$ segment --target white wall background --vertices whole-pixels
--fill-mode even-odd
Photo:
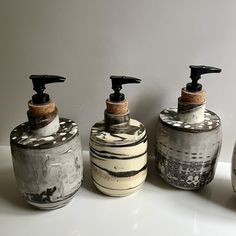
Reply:
[[[42,0],[0,0],[0,71],[1,75],[0,94],[1,119],[0,130],[0,145],[7,145],[9,141],[9,133],[17,125],[26,120],[27,102],[33,93],[31,81],[27,78],[30,74],[45,73],[62,75],[68,78],[65,84],[49,85],[47,91],[56,101],[61,116],[71,118],[80,124],[80,128],[84,149],[88,149],[88,143],[90,128],[95,122],[103,119],[103,112],[105,108],[105,100],[111,91],[109,78],[111,74],[135,76],[142,79],[142,84],[123,86],[130,105],[131,115],[145,124],[148,129],[150,148],[153,152],[154,131],[158,114],[163,108],[175,106],[181,89],[189,80],[189,64],[203,64],[221,67],[223,73],[214,75],[205,75],[201,82],[208,93],[207,100],[207,108],[216,112],[222,118],[224,139],[220,160],[230,161],[236,136],[235,118],[236,114],[236,94],[236,0],[181,0],[177,1],[163,0]]]

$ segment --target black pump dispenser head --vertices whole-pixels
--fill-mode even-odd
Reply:
[[[141,80],[137,78],[132,77],[120,76],[110,76],[110,78],[112,82],[112,88],[114,91],[114,93],[110,94],[110,101],[115,102],[120,102],[124,100],[125,99],[125,95],[122,93],[120,93],[120,91],[122,88],[122,84],[139,83],[141,82]]]
[[[198,83],[198,81],[201,77],[202,74],[215,73],[220,73],[221,71],[221,69],[215,67],[200,65],[190,65],[191,72],[190,77],[192,80],[192,82],[187,84],[186,86],[186,90],[190,92],[198,92],[202,90],[202,85]]]
[[[33,84],[33,88],[37,93],[32,96],[32,103],[35,104],[44,104],[48,102],[49,102],[50,98],[48,94],[42,92],[46,89],[45,84],[61,82],[64,82],[66,78],[60,76],[52,75],[31,75],[29,78],[31,79]]]

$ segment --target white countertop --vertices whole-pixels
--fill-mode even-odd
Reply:
[[[140,191],[130,196],[121,198],[110,197],[100,194],[95,188],[90,180],[88,152],[84,152],[85,165],[84,180],[78,195],[66,207],[52,211],[41,211],[28,206],[19,195],[16,186],[12,166],[11,156],[9,147],[0,147],[0,231],[0,236],[25,236],[29,235],[38,236],[59,235],[68,236],[78,236],[91,235],[95,236],[138,235],[180,236],[203,235],[212,236],[225,235],[227,236],[236,235],[236,197],[233,192],[230,180],[230,163],[218,163],[216,175],[212,183],[203,189],[195,192],[179,190],[170,187],[161,180],[156,174],[153,158],[149,162],[149,172],[148,177],[144,185]]]

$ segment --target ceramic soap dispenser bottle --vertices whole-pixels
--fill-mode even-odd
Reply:
[[[49,95],[44,93],[45,85],[51,83],[64,82],[65,78],[59,76],[49,75],[31,75],[30,78],[33,83],[33,89],[37,92],[28,103],[28,121],[19,125],[11,132],[10,139],[11,148],[14,171],[18,189],[26,201],[30,204],[38,208],[48,210],[62,207],[68,203],[77,192],[81,184],[83,173],[81,146],[78,127],[71,119],[59,118],[57,108],[54,101],[50,99]]]
[[[181,97],[178,100],[178,109],[174,108],[166,109],[161,112],[159,118],[159,127],[157,132],[156,149],[156,166],[159,173],[162,178],[171,185],[180,189],[193,190],[198,189],[209,183],[213,179],[218,155],[220,151],[222,139],[220,118],[213,112],[205,109],[205,96],[206,94],[202,87],[198,82],[202,74],[213,73],[217,73],[221,72],[221,69],[207,66],[190,66],[192,83],[188,83],[186,87],[182,89]]]
[[[92,180],[96,187],[104,194],[112,196],[125,196],[134,192],[140,188],[146,178],[147,170],[147,138],[146,131],[143,124],[136,120],[130,118],[128,107],[128,102],[125,98],[124,94],[120,93],[123,84],[136,83],[140,83],[141,80],[133,77],[117,76],[111,76],[112,88],[114,91],[106,101],[106,108],[103,121],[97,123],[92,127],[90,137],[90,149],[91,171]]]
[[[236,194],[236,141],[235,143],[232,159],[231,174],[231,181],[234,193]]]

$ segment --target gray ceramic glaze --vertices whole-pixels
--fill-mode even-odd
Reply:
[[[176,108],[172,108],[161,111],[159,118],[159,127],[157,132],[156,149],[156,167],[161,177],[171,185],[178,188],[189,190],[193,190],[198,189],[209,183],[213,179],[215,171],[218,156],[220,151],[222,139],[220,119],[216,114],[208,110],[205,110],[204,115],[204,122],[193,124],[181,121],[178,117],[178,113]]]
[[[130,119],[128,114],[122,115],[114,115],[105,113],[105,118],[106,122],[102,121],[97,123],[92,127],[90,137],[90,149],[91,171],[92,180],[97,188],[103,193],[112,196],[126,196],[138,190],[145,180],[147,173],[147,138],[146,131],[143,125],[136,120]]]
[[[83,173],[83,168],[81,146],[77,124],[71,120],[60,118],[60,125],[58,131],[48,136],[42,136],[31,132],[29,122],[26,122],[18,126],[12,131],[10,136],[13,165],[18,188],[22,195],[28,203],[42,209],[53,209],[61,207],[68,203],[77,192],[81,184]]]
[[[233,150],[232,160],[232,164],[231,179],[232,185],[235,195],[236,193],[236,143],[235,141],[234,152]]]

